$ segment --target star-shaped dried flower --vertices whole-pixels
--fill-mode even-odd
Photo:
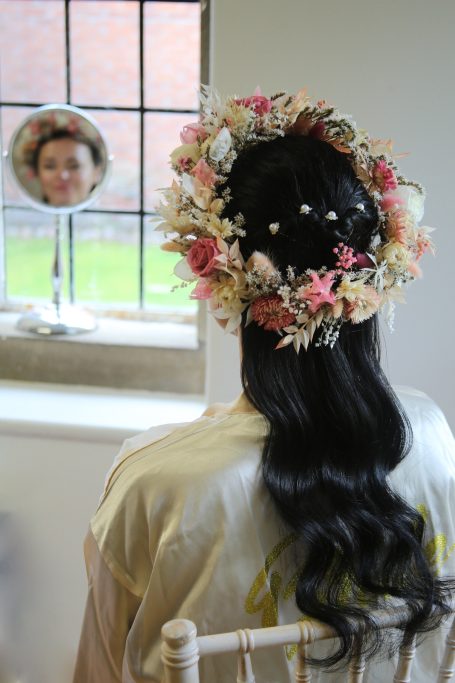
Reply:
[[[331,290],[335,275],[333,271],[330,271],[321,277],[317,273],[313,272],[310,275],[312,281],[311,285],[302,288],[299,292],[299,297],[300,299],[309,301],[309,309],[311,313],[316,313],[321,306],[325,303],[333,305],[335,302],[335,293]]]

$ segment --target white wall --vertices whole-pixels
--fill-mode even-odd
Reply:
[[[423,261],[424,279],[409,287],[406,306],[397,307],[395,334],[384,334],[389,352],[385,364],[393,383],[413,385],[425,391],[439,403],[455,429],[455,405],[452,401],[452,384],[454,376],[453,334],[454,288],[449,278],[455,257],[455,209],[452,202],[454,192],[455,138],[451,128],[455,113],[455,89],[453,85],[455,58],[453,28],[455,24],[455,3],[451,0],[380,0],[330,0],[323,2],[294,0],[212,0],[213,25],[211,71],[211,83],[224,93],[250,94],[259,83],[266,95],[284,89],[292,93],[305,86],[312,97],[326,99],[352,116],[375,137],[393,138],[396,151],[413,153],[399,162],[404,174],[421,182],[427,189],[425,224],[436,227],[437,258],[426,256]],[[230,368],[236,357],[235,339],[224,339],[210,324],[209,329],[209,399],[224,399],[239,388],[238,377]]]
[[[89,521],[96,507],[106,473],[118,448],[117,444],[76,441],[72,439],[13,434],[0,434],[0,562],[0,682],[20,681],[24,683],[67,683],[71,681],[87,590],[82,545]]]
[[[71,683],[87,589],[82,544],[103,488],[104,479],[123,440],[152,425],[195,420],[205,408],[200,398],[76,387],[66,387],[1,381],[0,386],[0,683]]]

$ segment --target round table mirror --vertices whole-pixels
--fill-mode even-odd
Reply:
[[[96,326],[95,319],[88,312],[61,302],[61,292],[63,277],[63,267],[61,253],[61,243],[65,222],[65,216],[88,207],[100,194],[107,181],[112,159],[108,152],[107,143],[94,118],[79,108],[63,104],[50,104],[38,108],[23,120],[13,134],[7,155],[12,176],[23,197],[36,209],[55,215],[56,238],[52,274],[53,301],[51,305],[25,313],[18,322],[19,329],[44,335],[63,334],[75,334],[93,330]]]
[[[23,196],[36,208],[46,212],[58,214],[71,213],[85,208],[98,197],[106,181],[110,158],[108,154],[106,142],[96,122],[88,113],[70,105],[52,104],[38,108],[19,125],[12,137],[8,154],[11,173]]]

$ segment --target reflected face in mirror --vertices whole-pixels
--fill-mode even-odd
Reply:
[[[61,135],[52,137],[40,143],[36,151],[34,162],[35,171],[41,185],[43,199],[49,204],[56,207],[76,205],[84,201],[100,180],[101,172],[99,153],[95,147],[88,141],[66,134],[62,131]]]
[[[94,119],[82,110],[70,105],[51,105],[40,107],[22,121],[12,136],[8,151],[9,167],[14,181],[23,197],[37,209],[55,214],[68,214],[86,208],[99,196],[107,180],[110,163],[112,159],[108,153],[106,141]]]

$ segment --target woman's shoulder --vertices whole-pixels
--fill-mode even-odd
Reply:
[[[424,439],[429,438],[433,441],[439,438],[453,440],[451,431],[444,414],[435,401],[424,392],[412,387],[398,385],[393,387],[411,423],[415,435],[419,435]]]
[[[191,423],[161,426],[147,431],[129,440],[123,447],[120,455],[108,478],[105,490],[96,513],[91,521],[91,531],[109,567],[122,567],[127,561],[125,549],[133,537],[147,539],[155,549],[164,533],[167,539],[180,532],[181,520],[225,519],[231,514],[232,500],[238,501],[242,496],[249,500],[258,490],[260,455],[264,432],[264,419],[257,413],[246,413],[224,410],[219,407]],[[134,552],[146,552],[139,544]]]
[[[167,424],[152,428],[125,441],[110,470],[106,479],[104,496],[118,480],[130,483],[138,478],[159,476],[162,486],[169,477],[175,484],[183,477],[187,484],[194,477],[203,478],[204,474],[211,474],[241,460],[248,459],[252,454],[257,455],[258,449],[265,433],[265,420],[260,414],[246,406],[242,398],[230,404],[216,404],[208,408],[200,418],[189,423]]]
[[[403,385],[394,385],[394,389],[401,402],[410,408],[417,407],[428,410],[433,409],[440,410],[435,401],[424,392],[414,387]]]
[[[432,500],[434,505],[438,504],[455,490],[455,441],[444,414],[435,402],[424,393],[413,388],[407,387],[394,387],[398,398],[403,407],[412,427],[412,447],[407,455],[390,476],[393,483],[408,497],[416,503],[423,503],[425,497]]]

